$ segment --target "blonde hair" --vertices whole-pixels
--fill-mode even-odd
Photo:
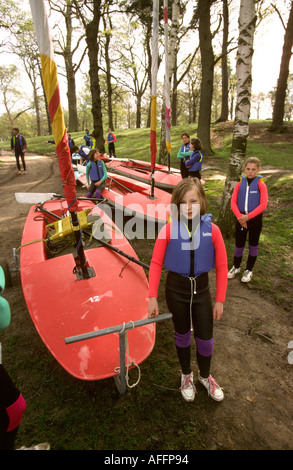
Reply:
[[[244,166],[244,168],[248,165],[246,164],[251,164],[249,163],[255,164],[258,168],[259,170],[261,166],[261,164],[260,160],[256,157],[250,157],[246,159]]]
[[[171,203],[171,213],[172,211],[172,205],[176,206],[177,210],[175,215],[178,216],[178,221],[180,216],[180,204],[182,204],[183,198],[187,191],[194,190],[196,191],[199,197],[200,203],[200,214],[201,216],[207,213],[208,205],[208,201],[205,192],[201,183],[198,178],[185,178],[180,181],[174,189],[172,194]]]

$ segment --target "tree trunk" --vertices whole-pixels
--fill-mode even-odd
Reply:
[[[102,110],[99,76],[98,55],[99,49],[98,36],[100,17],[101,0],[94,0],[94,15],[92,20],[86,26],[86,40],[88,48],[89,66],[89,72],[92,101],[92,111],[94,128],[93,133],[96,140],[97,147],[103,154],[105,151],[105,140],[103,136]]]
[[[228,81],[227,48],[228,42],[229,20],[229,15],[228,4],[227,0],[222,0],[223,4],[223,19],[224,25],[223,30],[222,53],[221,63],[222,79],[222,95],[221,110],[221,114],[217,122],[224,122],[228,120]]]
[[[65,17],[66,29],[66,45],[64,53],[65,69],[66,67],[67,85],[68,110],[69,114],[69,132],[75,132],[79,131],[79,125],[77,109],[76,90],[76,84],[72,53],[72,6],[71,2],[67,2]]]
[[[199,31],[199,39],[202,68],[202,75],[200,101],[198,128],[197,136],[201,141],[203,145],[205,155],[212,155],[213,153],[211,148],[210,135],[211,115],[211,111],[213,91],[214,59],[212,44],[212,38],[210,28],[210,9],[213,2],[212,0],[199,0],[198,3]]]
[[[109,51],[112,32],[112,25],[110,15],[108,11],[107,13],[109,24],[109,29],[108,31],[105,17],[103,18],[105,34],[105,51],[106,73],[107,94],[108,112],[108,127],[114,131],[115,129],[113,118],[112,97],[113,93],[111,81],[111,62],[110,58],[111,56]]]
[[[251,71],[252,67],[253,47],[255,24],[256,20],[254,0],[241,0],[239,18],[239,32],[236,71],[237,79],[237,97],[232,145],[230,155],[227,175],[218,222],[217,222],[224,236],[228,238],[234,234],[235,217],[231,209],[231,198],[234,188],[240,177],[246,152],[247,139],[249,132],[249,122],[251,103],[251,94],[252,80]]]
[[[284,41],[282,57],[277,87],[273,112],[273,119],[270,131],[280,131],[284,130],[283,122],[284,118],[285,103],[287,84],[289,73],[289,65],[291,57],[291,51],[293,43],[293,2],[291,2],[291,9],[285,34]]]

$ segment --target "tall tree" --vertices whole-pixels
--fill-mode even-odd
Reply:
[[[212,44],[211,24],[211,7],[215,0],[198,0],[197,9],[193,18],[194,23],[199,22],[199,40],[202,69],[201,91],[200,98],[200,104],[198,124],[198,130],[197,134],[202,142],[206,156],[213,154],[211,147],[210,135],[211,115],[211,109],[213,93],[214,56]]]
[[[102,6],[102,0],[83,1],[77,0],[73,0],[79,17],[84,27],[86,35],[86,41],[88,49],[90,86],[92,99],[92,111],[94,128],[93,133],[96,140],[97,147],[103,154],[105,151],[105,140],[103,136],[103,124],[101,102],[101,94],[99,78],[100,69],[98,64],[99,50],[99,42],[98,37]]]
[[[241,173],[246,152],[247,139],[249,134],[249,121],[251,105],[252,71],[253,44],[256,19],[255,8],[255,0],[241,0],[239,16],[239,31],[236,70],[237,80],[237,99],[235,112],[234,129],[227,175],[223,194],[221,207],[218,220],[218,224],[224,236],[229,237],[234,233],[234,217],[230,205],[232,193],[236,184],[239,180]]]
[[[289,74],[289,68],[290,60],[292,55],[293,37],[293,1],[291,1],[291,7],[288,21],[287,26],[285,29],[284,43],[278,81],[277,86],[273,111],[273,117],[272,124],[270,130],[273,131],[284,131],[284,126],[283,119],[284,121],[285,101],[286,97],[287,85]]]
[[[77,64],[73,61],[74,54],[78,51],[80,54],[80,46],[81,42],[84,37],[84,34],[80,35],[79,36],[74,46],[72,45],[73,41],[73,33],[76,28],[73,27],[74,10],[72,0],[67,0],[64,5],[52,0],[49,0],[50,8],[63,16],[65,27],[65,32],[63,33],[64,29],[63,25],[59,27],[60,37],[55,42],[58,46],[58,50],[54,49],[56,54],[63,56],[65,65],[67,84],[67,94],[69,118],[69,131],[74,132],[79,131],[79,123],[77,109],[76,84],[76,74],[80,67],[86,52],[86,47],[81,53]]]
[[[217,121],[218,122],[224,122],[228,120],[228,86],[228,61],[227,52],[228,46],[229,24],[229,17],[228,0],[222,0],[223,8],[223,13],[222,11],[223,19],[223,28],[222,51],[221,58],[222,80],[221,114]]]

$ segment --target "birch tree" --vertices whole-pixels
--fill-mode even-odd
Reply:
[[[222,198],[222,202],[218,220],[218,224],[224,236],[228,238],[234,233],[234,226],[235,219],[231,209],[230,203],[233,190],[240,177],[246,152],[247,139],[249,134],[249,121],[251,106],[252,68],[253,47],[256,18],[255,5],[255,0],[241,0],[239,16],[239,31],[236,70],[237,82],[237,96],[232,144],[229,160],[228,169],[225,186]]]

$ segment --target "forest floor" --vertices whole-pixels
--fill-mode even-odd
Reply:
[[[192,405],[183,401],[179,393],[172,390],[179,387],[179,366],[170,369],[164,387],[156,388],[157,403],[166,408],[166,427],[164,432],[156,428],[156,422],[149,423],[145,420],[137,424],[145,438],[145,447],[139,447],[140,450],[171,449],[168,439],[169,432],[177,433],[178,443],[176,449],[239,450],[293,450],[293,398],[292,394],[293,368],[288,359],[288,343],[293,340],[293,311],[278,306],[258,288],[241,283],[238,277],[229,282],[223,317],[214,327],[215,344],[212,365],[212,373],[224,390],[225,398],[223,402],[217,403],[208,398],[200,384],[196,384],[199,393]],[[12,267],[12,249],[20,245],[23,228],[29,208],[27,204],[18,204],[14,197],[14,192],[61,192],[62,188],[56,157],[27,154],[26,160],[28,168],[27,175],[15,175],[15,160],[12,153],[2,153],[3,165],[0,172],[1,204],[0,258],[5,257]],[[7,336],[23,335],[28,347],[23,351],[23,342],[18,346],[14,344],[14,357],[28,355],[29,344],[41,341],[31,322],[23,296],[19,273],[12,272],[13,286],[4,292],[12,308],[12,320]],[[175,347],[166,346],[166,338],[173,335],[171,322],[164,322],[157,327],[157,339],[153,354],[157,361],[165,362],[168,353],[168,360],[177,363]],[[292,134],[273,135],[264,129],[252,128],[250,137],[267,143],[284,140],[292,142]],[[154,241],[132,240],[132,244],[138,256],[143,258],[144,262],[150,262]],[[160,289],[159,303],[161,313],[167,312],[163,285]],[[183,444],[196,424],[197,430],[197,442]],[[103,396],[101,407],[113,406],[113,396]],[[215,297],[215,274],[211,273],[210,280],[212,296]],[[185,431],[181,437],[177,428],[183,421]],[[146,407],[146,416],[151,412],[147,408],[152,406],[152,401],[140,405]],[[221,130],[231,133],[231,127],[222,123]],[[15,372],[20,381],[26,371],[20,370]],[[148,377],[144,377],[144,382],[148,382]],[[29,396],[29,383],[26,391]],[[79,194],[84,192],[79,188]]]

